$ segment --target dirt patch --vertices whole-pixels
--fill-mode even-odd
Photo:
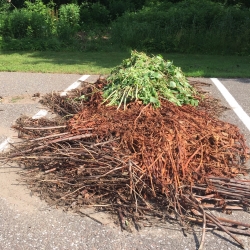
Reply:
[[[9,137],[16,136],[17,134],[13,129],[5,127],[0,125],[0,136]]]
[[[0,177],[1,181],[0,182],[1,198],[3,198],[8,201],[8,203],[16,208],[20,211],[24,211],[33,212],[38,211],[38,209],[42,207],[46,207],[47,205],[38,198],[36,197],[32,197],[31,194],[30,190],[29,190],[23,185],[18,181],[19,176],[17,172],[22,170],[17,166],[11,166],[11,167],[7,165],[4,166],[0,166]]]
[[[0,101],[1,104],[31,104],[39,101],[40,95],[36,94],[32,96],[26,94],[24,95],[10,96],[2,97]]]
[[[15,207],[20,211],[25,211],[32,212],[37,211],[40,207],[44,206],[45,208],[46,204],[36,197],[37,198],[31,197],[30,192],[25,185],[21,184],[18,180],[20,177],[19,173],[23,169],[16,164],[2,163],[0,166],[0,182],[1,198],[4,198],[10,205]],[[7,138],[11,138],[11,143],[15,141],[16,143],[18,140],[18,136],[17,132],[10,128],[5,127],[0,125],[0,134],[3,138],[3,140]],[[8,147],[4,150],[4,151],[8,150]]]

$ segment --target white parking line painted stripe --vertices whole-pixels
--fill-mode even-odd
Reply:
[[[10,138],[8,138],[4,140],[0,145],[0,152],[2,152],[8,148],[10,143],[12,142],[12,139]],[[43,110],[43,109],[41,110],[32,117],[32,119],[39,119],[47,115],[48,111],[47,110]]]
[[[77,81],[72,84],[61,93],[60,96],[66,96],[67,92],[72,90],[78,87],[81,83],[81,82],[86,80],[90,75],[83,75],[82,77],[77,80]]]
[[[84,81],[91,76],[89,75],[84,75],[77,80],[79,81]]]
[[[32,115],[32,119],[39,119],[47,115],[48,111],[43,109],[41,110],[33,116]]]
[[[212,81],[221,93],[231,107],[239,118],[247,128],[250,132],[250,118],[248,115],[242,108],[235,99],[225,87],[217,78],[211,78]]]
[[[63,96],[67,94],[67,92],[76,88],[81,84],[81,82],[86,80],[90,75],[82,75],[77,81],[72,84],[66,89],[61,93],[61,96]],[[32,115],[32,119],[39,119],[47,115],[49,111],[42,109],[40,111],[33,116]],[[0,145],[0,152],[2,152],[6,149],[7,149],[11,140],[10,138],[6,138]]]
[[[0,145],[0,152],[2,152],[6,149],[8,148],[9,144],[11,141],[11,139],[9,138],[5,139]]]
[[[0,145],[0,152],[2,152],[8,148],[10,143],[12,142],[12,139],[10,138],[8,138],[4,140]],[[40,119],[42,117],[46,116],[48,112],[46,111],[48,110],[40,110],[39,112],[32,117],[32,119]]]
[[[0,145],[0,152],[2,152],[9,147],[10,143],[14,141],[10,138],[8,138],[4,140]],[[33,117],[32,115],[32,119],[39,119],[47,115],[48,113],[48,111],[44,109],[39,110]]]
[[[80,77],[77,81],[72,84],[67,88],[59,95],[64,96],[68,93],[67,92],[76,88],[81,84],[81,82],[86,80],[90,75],[84,75]],[[38,119],[47,115],[47,110],[40,110],[39,112],[32,117],[32,119]]]

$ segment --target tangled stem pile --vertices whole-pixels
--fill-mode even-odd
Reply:
[[[221,200],[219,208],[223,209],[233,203],[226,203],[218,187],[214,193],[213,178],[217,178],[221,181],[229,180],[239,174],[245,173],[244,162],[248,157],[248,150],[243,136],[237,127],[231,124],[221,121],[205,109],[186,105],[180,107],[166,100],[162,100],[160,108],[156,109],[150,104],[145,106],[140,101],[130,103],[125,110],[118,110],[113,106],[104,106],[101,89],[105,81],[99,81],[93,86],[87,86],[75,95],[91,94],[88,100],[80,100],[81,111],[77,111],[70,119],[61,121],[35,120],[28,118],[19,119],[15,128],[22,134],[23,142],[20,147],[16,146],[5,156],[4,160],[18,162],[25,166],[24,178],[32,190],[39,192],[41,197],[54,204],[70,207],[76,207],[84,205],[94,205],[103,206],[107,210],[122,209],[136,221],[142,218],[146,213],[159,215],[163,216],[173,211],[183,219],[191,207],[198,209],[197,200],[194,196],[204,197],[208,194],[213,194],[214,201]],[[66,99],[58,95],[48,95],[43,101],[56,109],[59,113],[67,107],[72,111],[72,106],[68,106]],[[241,206],[249,206],[250,192],[245,190],[241,196],[245,199]],[[236,196],[228,191],[227,198]]]

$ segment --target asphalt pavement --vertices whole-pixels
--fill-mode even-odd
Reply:
[[[46,203],[30,193],[28,189],[17,180],[19,168],[15,168],[5,165],[0,167],[0,250],[24,250],[43,249],[47,250],[62,249],[72,250],[79,249],[90,250],[104,249],[125,250],[135,249],[142,250],[146,249],[189,250],[198,249],[201,236],[201,229],[199,228],[184,233],[177,224],[167,223],[152,227],[144,227],[141,231],[132,233],[124,232],[107,219],[107,223],[101,224],[87,217],[83,217],[76,214],[49,207]],[[54,91],[63,91],[82,76],[81,75],[71,74],[14,73],[6,72],[0,72],[0,143],[16,134],[11,130],[11,126],[20,115],[34,116],[39,110],[44,109],[33,94],[39,93],[42,95]],[[250,116],[250,79],[219,79],[234,97],[246,113]],[[216,231],[206,233],[205,250],[228,250],[240,249],[236,243],[225,233]],[[222,119],[238,126],[245,135],[247,142],[250,148],[250,132],[232,109],[224,113]],[[210,79],[201,78],[195,79],[212,84],[207,88],[213,96],[221,100],[224,105],[229,105]],[[230,218],[250,223],[250,214],[246,212],[235,212]],[[244,242],[246,249],[250,250],[250,237],[237,236]],[[87,81],[93,82],[99,76],[90,76]]]

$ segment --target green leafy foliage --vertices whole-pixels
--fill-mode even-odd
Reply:
[[[68,4],[64,5],[61,5],[60,10],[59,8],[59,13],[60,21],[66,23],[71,26],[72,29],[76,29],[77,28],[79,24],[78,25],[80,18],[80,7],[76,4]]]
[[[111,71],[111,75],[107,78],[108,84],[104,89],[103,97],[108,103],[108,105],[118,105],[118,110],[123,103],[125,109],[127,103],[135,100],[139,100],[146,104],[152,103],[156,107],[160,107],[160,99],[166,99],[180,106],[184,104],[198,105],[198,100],[195,99],[196,92],[190,85],[179,67],[174,66],[172,62],[164,60],[160,55],[149,57],[144,53],[140,53],[136,51],[132,51],[130,58],[123,60],[122,64],[116,67]]]
[[[113,43],[117,43],[124,47],[150,52],[154,51],[167,52],[195,53],[218,54],[225,54],[250,55],[250,10],[245,8],[239,8],[239,6],[228,6],[206,0],[186,0],[174,4],[168,1],[163,2],[158,4],[150,5],[135,13],[129,12],[118,18],[112,24],[111,34]]]
[[[249,0],[146,0],[84,0],[80,1],[72,0],[68,1],[36,0],[32,1],[26,0],[0,0],[0,47],[6,50],[31,50],[38,49],[54,50],[55,46],[60,50],[89,51],[112,50],[113,46],[123,49],[135,49],[147,52],[161,52],[194,53],[228,55],[250,55],[250,17]],[[83,40],[79,39],[78,32],[83,32],[87,34]],[[25,44],[26,39],[30,39],[29,43]],[[42,43],[40,47],[39,40]]]
[[[26,1],[26,7],[21,9],[15,9],[2,17],[2,23],[0,31],[0,35],[2,35],[3,39],[11,39],[34,38],[45,38],[50,37],[53,31],[53,19],[49,8],[44,5],[41,0],[37,0],[33,3]]]
[[[10,3],[8,1],[4,0],[0,0],[0,12],[1,14],[7,12],[10,8]]]
[[[110,14],[107,8],[103,5],[98,2],[96,3],[89,3],[85,2],[80,5],[80,21],[84,28],[85,25],[89,25],[93,26],[93,24],[98,25],[96,24],[103,25],[108,25],[110,21]]]
[[[74,4],[67,4],[65,5],[61,5],[61,6],[59,10],[59,19],[57,23],[57,33],[60,40],[67,43],[71,42],[76,33],[80,27],[79,25],[80,15],[80,8],[78,5]]]
[[[30,12],[36,12],[41,14],[45,16],[47,15],[47,9],[46,5],[41,1],[43,0],[35,0],[34,2],[28,1],[27,0],[24,2],[25,8],[26,10]]]

